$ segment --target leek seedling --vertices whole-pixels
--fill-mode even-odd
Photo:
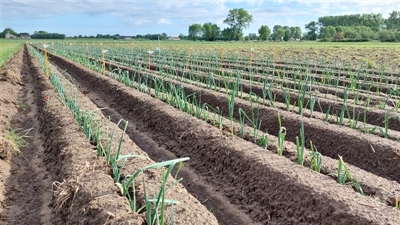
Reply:
[[[282,156],[283,151],[283,147],[284,141],[286,134],[286,128],[281,126],[281,120],[279,112],[278,115],[279,128],[278,135],[278,147],[277,152],[279,156]]]
[[[125,178],[119,183],[116,185],[120,188],[122,195],[123,195],[127,196],[131,207],[134,212],[139,212],[143,208],[137,209],[136,204],[136,194],[133,190],[132,196],[128,191],[130,186],[131,187],[135,190],[135,178],[142,173],[147,170],[152,169],[162,168],[163,167],[168,166],[168,170],[167,173],[163,174],[163,184],[162,184],[160,192],[157,198],[156,205],[156,207],[158,207],[160,202],[159,202],[164,192],[181,180],[178,180],[174,183],[172,184],[168,187],[164,186],[166,185],[166,180],[171,172],[174,166],[178,163],[189,160],[188,156],[187,158],[176,159],[157,163],[143,167],[136,171],[134,174],[125,176]],[[148,213],[152,211],[147,211]],[[146,201],[147,203],[150,201]],[[158,210],[154,211],[157,212]]]
[[[127,155],[119,155],[118,158],[115,154],[112,158],[111,161],[112,171],[115,183],[119,186],[119,184],[121,177],[122,171],[126,163],[128,158],[140,158],[145,160],[149,160],[149,158],[136,154],[129,154]],[[123,161],[119,167],[118,168],[118,163],[120,160],[124,160]]]
[[[304,126],[304,122],[303,118],[302,118],[300,130],[301,145],[300,147],[299,139],[297,136],[296,138],[297,154],[298,164],[302,166],[303,166],[304,160],[304,155],[305,143]]]
[[[322,156],[317,150],[316,146],[314,145],[313,145],[312,141],[310,141],[311,155],[310,153],[311,158],[310,163],[310,168],[317,172],[321,172],[320,171],[322,164]]]
[[[108,165],[110,165],[112,157],[111,152],[112,154],[112,147],[114,143],[114,136],[116,128],[117,128],[122,121],[122,119],[121,119],[114,128],[112,133],[111,134],[107,132],[108,138],[107,136],[107,141],[105,151],[106,161]]]
[[[222,119],[223,121],[222,113],[219,107],[217,105],[216,110],[216,114],[218,115],[217,119],[218,117],[218,121],[219,129],[222,130]]]
[[[315,98],[311,98],[310,107],[310,118],[312,118],[313,110],[314,112],[314,107],[316,100],[318,100],[316,96]]]
[[[242,138],[243,138],[245,134],[244,127],[244,120],[246,116],[247,118],[247,116],[243,109],[241,108],[240,107],[238,111],[239,113],[239,118],[240,130],[240,134]]]
[[[284,96],[286,106],[286,110],[290,112],[290,93],[289,89],[287,92],[282,86],[281,88],[282,92]]]
[[[207,103],[204,103],[202,106],[202,111],[204,111],[203,115],[205,122],[208,122],[209,121],[209,117],[210,113],[208,108]]]
[[[343,184],[350,184],[355,190],[361,194],[364,194],[362,189],[357,179],[358,178],[352,177],[352,176],[349,170],[344,162],[342,158],[342,156],[339,156],[338,168],[337,173],[338,178],[338,183]]]
[[[268,141],[269,143],[268,135],[266,132],[261,138],[261,139],[259,143],[264,149],[267,149],[268,147]]]
[[[238,81],[240,80],[236,79],[236,85],[234,85],[233,90],[232,89],[230,95],[229,93],[229,89],[227,84],[224,79],[226,92],[228,96],[227,95],[228,100],[229,118],[231,122],[231,135],[235,134],[234,133],[233,126],[233,121],[234,105],[236,93],[237,93],[238,83]]]
[[[342,107],[340,114],[338,120],[339,118],[338,124],[342,126],[344,123],[344,114],[347,109],[347,105],[345,103]]]
[[[357,129],[357,125],[360,117],[360,113],[359,111],[357,118],[355,115],[355,109],[353,106],[353,111],[352,115],[353,113],[352,118],[348,109],[347,110],[346,109],[349,120],[349,124],[350,128],[355,129]]]

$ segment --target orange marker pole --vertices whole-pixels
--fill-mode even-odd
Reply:
[[[192,51],[192,48],[191,48],[188,56],[186,64],[186,67],[185,72],[188,68],[188,67],[191,55]]]

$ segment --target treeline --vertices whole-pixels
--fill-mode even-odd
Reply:
[[[66,37],[66,35],[65,34],[53,33],[49,33],[45,31],[35,31],[31,36],[32,39],[65,39]]]
[[[372,30],[376,32],[380,31],[385,20],[382,15],[383,14],[376,14],[372,13],[370,14],[353,14],[349,15],[331,16],[326,16],[318,18],[318,23],[319,23],[321,27],[334,26],[332,27],[343,26],[350,27],[361,26],[368,27],[372,29]]]
[[[0,32],[0,38],[5,38],[5,36],[8,32],[9,33],[14,36],[18,38],[24,35],[28,35],[29,37],[29,33],[24,32],[22,33],[17,33],[11,28],[6,28],[2,31],[4,32]]]
[[[308,32],[304,34],[305,39],[313,40],[320,39],[323,41],[367,41],[371,40],[392,41],[400,40],[400,11],[392,11],[387,19],[383,18],[382,14],[376,14],[372,13],[368,14],[358,14],[334,16],[326,16],[318,18],[318,22],[312,21],[304,26]]]
[[[0,38],[5,38],[5,36],[8,32],[9,33],[18,38],[22,37],[26,38],[39,39],[64,39],[66,38],[65,34],[53,33],[49,33],[45,31],[35,31],[34,34],[30,35],[27,32],[17,33],[11,28],[5,28],[3,32],[0,33]]]
[[[116,40],[121,39],[138,39],[157,40],[166,40],[168,37],[169,36],[165,33],[161,33],[163,34],[151,34],[141,35],[141,34],[130,36],[116,34],[112,35],[108,34],[97,34],[96,36],[90,35],[92,36],[86,36],[80,35],[69,37],[72,38],[78,38],[103,39],[112,39]]]
[[[248,28],[252,22],[253,16],[246,11],[242,8],[236,8],[229,11],[229,13],[223,23],[227,24],[229,27],[222,29],[216,24],[209,22],[202,25],[196,23],[189,26],[188,33],[188,37],[182,36],[181,38],[186,38],[190,40],[195,40],[214,41],[218,40],[229,41],[236,40],[234,41],[247,40],[261,40],[259,41],[268,40],[282,41],[295,40],[299,40],[302,36],[302,32],[300,27],[293,27],[277,25],[274,26],[272,31],[267,25],[263,25],[258,29],[258,33],[251,33],[246,36],[244,35],[243,30],[244,28]]]

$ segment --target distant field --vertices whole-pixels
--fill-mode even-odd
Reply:
[[[124,40],[98,39],[85,39],[74,39],[52,40],[47,40],[48,43],[54,42],[77,43],[93,43],[116,44],[129,44],[133,43],[140,46],[145,45],[158,45],[159,42],[160,45],[173,46],[191,46],[195,47],[200,46],[234,47],[251,46],[274,46],[277,44],[283,46],[292,46],[315,47],[340,46],[341,47],[363,47],[367,48],[371,47],[394,48],[400,49],[400,46],[398,42],[390,43],[392,42],[369,41],[371,42],[327,42],[305,41],[293,41],[283,42],[265,41],[261,42],[255,41],[235,41],[229,42],[219,41],[213,42],[180,40],[182,41],[161,41],[153,40],[155,41],[134,39]],[[37,41],[42,42],[46,40],[37,40],[35,39],[31,42],[35,42]]]
[[[21,47],[23,42],[19,41],[9,41],[1,40],[0,43],[0,50],[1,48],[0,55],[0,67],[2,67],[7,61],[7,60],[11,58],[17,50]]]
[[[135,40],[137,39],[125,40],[95,39],[65,39],[63,40],[47,40],[47,44],[56,43],[62,43],[67,46],[71,44],[96,45],[103,44],[104,48],[125,47],[155,50],[158,46],[162,50],[169,50],[188,51],[192,49],[193,55],[206,53],[209,54],[220,55],[224,57],[234,57],[245,58],[249,56],[250,49],[253,49],[252,56],[254,60],[266,60],[275,58],[276,53],[278,53],[278,61],[289,63],[297,63],[302,62],[314,64],[356,68],[365,67],[372,69],[383,69],[387,71],[398,72],[400,65],[400,47],[399,43],[392,43],[375,41],[367,42],[341,43],[306,41],[273,42],[269,41],[265,42],[254,42],[250,41],[236,42],[224,42],[186,41],[163,41]],[[32,42],[43,43],[44,40],[31,40]],[[275,51],[278,47],[278,52]]]

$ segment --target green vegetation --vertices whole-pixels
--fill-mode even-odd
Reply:
[[[14,153],[19,154],[21,153],[20,148],[24,147],[28,144],[26,140],[28,138],[33,138],[30,136],[28,136],[28,133],[33,129],[29,129],[18,132],[17,129],[13,129],[11,126],[10,122],[10,118],[8,118],[6,125],[6,127],[7,125],[5,138],[10,141],[12,146],[12,151],[13,149]]]
[[[391,101],[398,106],[396,86],[400,80],[387,74],[389,64],[393,63],[393,58],[381,64],[371,55],[369,60],[374,63],[376,69],[372,72],[366,61],[357,61],[353,59],[362,52],[372,52],[379,57],[389,49],[395,55],[399,53],[400,46],[389,43],[372,42],[361,45],[356,43],[283,42],[279,48],[279,62],[284,62],[291,66],[286,66],[282,63],[274,63],[276,48],[274,42],[235,42],[231,43],[221,42],[206,43],[202,42],[170,42],[126,41],[103,42],[103,48],[109,50],[104,56],[106,61],[133,68],[127,72],[119,68],[106,68],[106,74],[127,85],[161,100],[180,110],[216,126],[227,134],[240,136],[267,149],[269,142],[268,136],[276,136],[277,144],[270,148],[276,150],[278,155],[284,155],[285,141],[294,142],[297,146],[297,163],[303,165],[309,159],[309,168],[320,173],[322,164],[322,156],[306,134],[304,120],[299,123],[300,133],[297,138],[293,137],[292,129],[288,130],[282,126],[281,115],[278,110],[278,130],[271,131],[262,127],[262,105],[271,106],[276,109],[296,113],[302,116],[317,119],[322,116],[329,123],[351,128],[366,133],[370,132],[390,139],[390,112],[394,112]],[[56,42],[55,46],[57,53],[73,60],[101,73],[101,48],[98,42],[86,44],[77,41],[69,43]],[[224,94],[224,102],[216,103],[202,102],[196,91],[188,91],[185,84],[190,84]],[[364,193],[358,181],[351,174],[344,162],[340,157],[338,169],[338,182],[352,185],[357,192]],[[382,98],[376,108],[386,112],[382,124],[370,126],[365,118],[377,98]],[[133,184],[127,181],[119,182],[122,189],[133,188]],[[393,85],[392,90],[382,97],[380,92],[385,92],[383,84]],[[249,108],[241,105],[238,99],[249,101]],[[327,59],[332,56],[343,56],[343,61]],[[324,103],[328,96],[339,105]],[[148,52],[160,47],[161,51],[154,51],[149,62]],[[364,131],[357,123],[364,119]],[[223,118],[231,124],[222,125]],[[121,174],[121,166],[114,174]],[[391,64],[392,71],[399,71]],[[238,124],[239,129],[235,132],[234,127]],[[365,111],[356,111],[357,106]],[[134,201],[135,196],[127,195]],[[373,86],[380,90],[370,90]],[[151,70],[147,69],[150,65],[154,66]],[[370,99],[376,99],[373,104]],[[159,66],[154,70],[155,65]]]
[[[2,67],[22,46],[22,42],[14,41],[0,41],[0,50],[1,48],[0,55],[0,67]]]
[[[305,26],[308,31],[306,39],[315,40],[319,38],[325,41],[367,41],[373,39],[378,39],[382,41],[394,42],[400,40],[400,11],[395,11],[395,10],[389,13],[388,19],[384,19],[382,14],[378,13],[341,15],[335,16],[326,16],[318,18],[318,22],[312,21]]]
[[[122,171],[126,164],[128,158],[139,158],[145,160],[149,160],[148,158],[140,155],[134,154],[121,155],[120,153],[124,135],[127,128],[128,122],[121,120],[115,126],[111,133],[108,127],[103,131],[101,122],[93,111],[82,110],[79,105],[74,93],[67,94],[62,79],[55,73],[51,71],[49,79],[57,91],[59,101],[72,112],[78,124],[83,132],[92,144],[96,146],[98,156],[104,156],[108,165],[111,165],[113,173],[112,174],[116,185],[120,188],[122,195],[127,197],[132,210],[139,213],[145,209],[146,213],[146,221],[148,225],[159,224],[164,224],[166,215],[166,204],[174,205],[179,203],[177,201],[165,199],[165,192],[180,182],[182,178],[176,180],[172,184],[167,185],[167,180],[176,164],[178,164],[178,168],[175,175],[176,179],[179,171],[182,167],[182,162],[190,159],[184,158],[166,161],[159,163],[155,163],[141,168],[134,173],[121,177]],[[146,187],[144,171],[152,169],[159,169],[162,168],[162,175],[161,186],[159,192],[150,193]],[[140,174],[142,177],[142,182],[144,193],[144,206],[137,206],[135,177],[136,179]],[[30,49],[39,61],[43,70],[45,70],[45,60],[43,55],[30,47]],[[119,140],[115,140],[115,131],[121,122],[125,122],[124,130]],[[174,222],[173,215],[173,206],[172,208],[171,219],[172,223]]]
[[[310,145],[311,151],[310,155],[311,157],[310,164],[310,168],[319,173],[321,169],[322,163],[322,156],[317,150],[316,146],[314,145],[313,145],[312,141],[310,141]]]
[[[365,194],[364,193],[358,180],[356,177],[352,176],[347,166],[344,162],[342,156],[339,156],[338,166],[337,175],[337,179],[338,183],[343,184],[350,184],[355,190],[361,194]]]
[[[226,19],[222,22],[230,26],[222,31],[222,34],[226,40],[230,41],[231,40],[241,40],[243,36],[243,30],[244,28],[248,28],[252,22],[253,18],[253,16],[252,15],[248,13],[248,11],[242,8],[235,8],[230,10],[228,15]]]

